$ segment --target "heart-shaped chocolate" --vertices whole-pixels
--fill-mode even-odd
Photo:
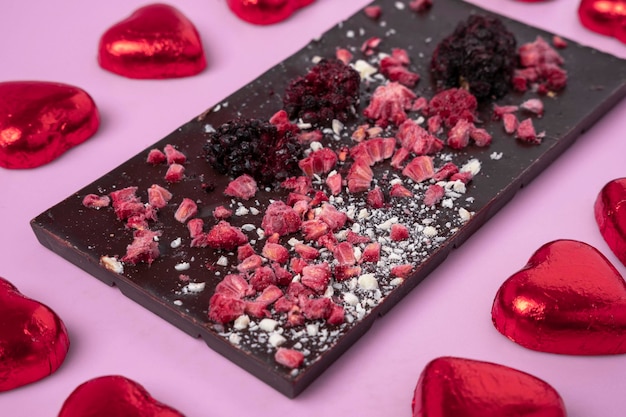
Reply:
[[[58,369],[65,359],[69,346],[69,340],[65,326],[56,313],[46,306],[21,294],[14,285],[0,277],[0,391],[7,391],[39,380],[50,375]]]
[[[504,282],[497,293],[492,308],[492,320],[498,331],[520,345],[537,351],[576,355],[597,355],[626,353],[626,282],[610,262],[595,248],[582,242],[571,240],[557,240],[544,245],[532,255],[526,266]]]
[[[435,359],[426,365],[419,378],[415,391],[412,405],[413,417],[474,417],[497,416],[539,417],[566,417],[566,412],[561,398],[555,389],[545,382],[531,375],[515,369],[493,363],[453,357],[441,357]]]
[[[596,200],[594,207],[595,218],[601,233],[609,247],[622,263],[626,266],[626,178],[621,178],[610,181],[603,187]]]
[[[266,25],[276,23],[286,19],[297,10],[314,2],[316,0],[258,0],[254,1],[246,0],[227,0],[228,5],[235,15],[247,22],[260,25]]]
[[[117,375],[110,375],[92,379],[80,385],[71,393],[64,403],[58,417],[184,417],[184,415],[172,408],[157,401],[138,383],[125,377]]]
[[[109,71],[129,78],[142,79],[157,79],[183,77],[197,74],[206,68],[206,60],[200,37],[196,28],[190,20],[175,8],[164,4],[153,4],[137,9],[132,15],[108,29],[102,36],[99,43],[98,60],[101,67]]]
[[[589,29],[600,34],[615,37],[621,41],[626,43],[626,0],[582,0],[578,9],[579,19],[584,26]]]
[[[91,97],[80,88],[60,83],[33,81],[0,82],[0,166],[13,169],[26,168],[33,168],[50,162],[71,148],[85,141],[95,133],[99,126],[99,115],[95,104]]]

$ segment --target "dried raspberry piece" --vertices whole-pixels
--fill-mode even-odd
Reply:
[[[304,122],[316,125],[329,126],[333,119],[347,121],[351,116],[353,109],[357,106],[359,98],[360,80],[359,74],[349,66],[336,59],[323,59],[316,65],[303,77],[299,77],[291,81],[286,89],[283,99],[283,106],[291,118],[301,118]]]
[[[405,278],[409,276],[413,269],[413,265],[409,264],[403,264],[401,265],[397,265],[391,268],[391,275],[397,277],[401,278]]]
[[[459,172],[459,168],[455,164],[451,162],[447,162],[440,168],[437,171],[432,178],[436,181],[441,181],[446,180],[455,174]]]
[[[433,206],[441,201],[445,194],[445,189],[441,186],[437,184],[432,184],[426,189],[424,196],[424,204],[427,206]]]
[[[520,47],[518,51],[520,64],[522,69],[516,71],[514,78],[515,87],[520,91],[525,91],[528,87],[529,83],[535,85],[539,93],[546,94],[551,91],[560,91],[566,86],[567,80],[567,72],[560,67],[564,62],[560,54],[547,43],[541,36],[537,36],[536,40],[525,44]]]
[[[88,194],[83,199],[82,203],[84,207],[97,209],[109,206],[111,201],[110,197],[104,195]]]
[[[418,155],[435,154],[443,148],[443,142],[412,120],[408,119],[400,125],[396,135],[402,146]],[[439,116],[434,116],[428,120],[432,119]]]
[[[473,127],[473,124],[464,119],[460,119],[448,132],[447,145],[452,148],[457,150],[462,149],[468,146],[470,137],[470,133]]]
[[[148,190],[148,201],[151,206],[158,209],[165,207],[171,199],[173,197],[172,193],[163,187],[157,184],[153,184]]]
[[[122,258],[122,261],[133,265],[142,262],[150,264],[161,255],[158,246],[158,238],[163,233],[160,231],[153,231],[146,229],[142,230],[135,230],[133,234],[133,242],[127,246],[126,253]]]
[[[541,138],[539,138],[535,131],[535,129],[531,119],[529,118],[522,121],[517,128],[516,133],[516,137],[520,140],[524,142],[535,144],[539,144],[541,142]]]
[[[329,188],[332,195],[337,195],[341,192],[342,186],[342,178],[341,174],[335,173],[336,174],[329,175],[326,180],[326,184]]]
[[[297,125],[290,122],[287,112],[283,110],[280,110],[274,114],[269,120],[270,124],[274,125],[278,130],[278,132],[283,134],[288,131],[296,136],[301,132]]]
[[[169,165],[169,166],[164,178],[168,183],[176,183],[180,182],[184,178],[184,174],[185,170],[184,166],[176,163]]]
[[[405,240],[409,238],[409,231],[406,226],[405,226],[401,224],[394,224],[391,226],[390,233],[390,237],[392,241],[400,241]]]
[[[255,119],[248,120],[236,119],[223,124],[213,132],[209,133],[207,142],[203,148],[206,154],[206,159],[212,167],[222,174],[227,174],[234,178],[247,174],[260,183],[270,185],[280,182],[299,172],[298,163],[303,154],[303,149],[292,130],[281,130],[268,122]]]
[[[170,165],[174,163],[179,164],[184,164],[186,161],[186,157],[183,153],[176,149],[170,143],[164,146],[164,151],[168,165]]]
[[[267,242],[264,246],[262,250],[262,255],[271,261],[277,262],[280,264],[285,264],[289,259],[289,253],[287,249],[283,246],[279,244],[275,243]]]
[[[228,274],[216,285],[215,292],[231,298],[241,298],[249,296],[255,293],[254,289],[251,287],[243,276],[239,274]]]
[[[239,246],[248,242],[248,238],[242,233],[240,229],[223,220],[222,220],[209,231],[207,237],[207,246],[208,246],[214,249],[233,250]]]
[[[404,50],[399,48],[392,49],[392,55],[384,57],[380,62],[380,72],[384,75],[391,81],[397,82],[408,87],[413,87],[416,85],[420,78],[419,74],[410,71],[407,67],[409,63],[408,53]]]
[[[232,216],[233,212],[225,207],[220,205],[216,207],[213,211],[213,217],[218,220],[224,220],[229,218]]]
[[[498,18],[494,17],[478,15],[471,15],[466,21],[460,22],[454,32],[439,43],[433,53],[430,69],[439,89],[466,86],[473,95],[480,100],[503,97],[509,90],[517,59],[515,37]]]
[[[413,92],[403,85],[397,82],[390,82],[385,85],[378,86],[372,95],[369,105],[364,109],[363,114],[368,118],[374,120],[377,125],[384,128],[390,124],[399,125],[407,119],[406,111],[411,109],[412,103],[416,96]]]
[[[378,262],[380,259],[380,250],[381,246],[379,242],[374,242],[369,244],[364,248],[363,253],[360,259],[360,262]]]
[[[144,206],[137,195],[136,196],[137,187],[127,187],[120,190],[109,193],[116,216],[119,220],[125,220],[134,215],[143,212]]]
[[[507,134],[512,134],[517,130],[519,123],[517,118],[514,114],[510,113],[506,113],[508,114],[504,114],[502,118],[503,122],[504,129]]]
[[[427,116],[439,116],[448,128],[452,127],[461,119],[466,120],[473,123],[476,119],[477,102],[476,97],[464,89],[452,88],[440,92],[431,99],[425,111]]]
[[[250,176],[246,174],[244,174],[231,181],[230,181],[224,192],[225,195],[243,199],[247,200],[255,196],[258,189],[256,181]]]
[[[397,183],[397,184],[392,185],[389,195],[392,197],[401,198],[408,198],[413,197],[413,193],[401,184]]]
[[[561,37],[557,35],[554,35],[552,39],[552,43],[555,48],[562,49],[566,48],[568,45],[567,41]]]
[[[300,296],[298,300],[298,304],[302,311],[305,317],[310,320],[325,319],[329,316],[332,311],[332,301],[329,299],[324,297],[320,298],[309,298],[304,296]]]
[[[498,120],[502,119],[505,114],[513,113],[517,111],[519,107],[514,105],[509,105],[501,106],[494,104],[493,109],[493,114],[492,119],[494,120]]]
[[[352,265],[356,264],[356,258],[354,252],[354,248],[352,244],[348,242],[341,242],[335,246],[334,251],[333,249],[333,254],[339,265]]]
[[[286,367],[293,369],[297,368],[301,366],[304,360],[304,355],[300,352],[296,350],[292,349],[282,348],[278,348],[277,352],[275,353],[274,358],[276,362]]]
[[[161,150],[157,149],[151,149],[148,154],[146,162],[153,165],[158,165],[163,163],[167,160],[166,156]]]
[[[178,221],[182,223],[186,223],[190,219],[195,216],[198,212],[198,208],[195,202],[188,198],[184,198],[175,213],[174,218]]]
[[[540,99],[534,98],[533,99],[529,99],[523,102],[520,106],[521,109],[525,110],[534,114],[540,117],[542,116],[544,111],[544,107],[543,103]]]
[[[275,274],[272,268],[268,266],[262,266],[255,269],[253,273],[250,277],[250,284],[255,291],[262,291],[270,285],[274,285],[277,283]]]
[[[302,222],[297,212],[282,201],[278,200],[269,205],[263,218],[261,226],[267,235],[271,235],[277,233],[280,237],[298,231],[302,223]]]
[[[535,41],[524,44],[520,46],[518,52],[520,65],[523,67],[536,67],[545,64],[563,65],[564,61],[560,54],[549,45],[542,37],[538,35]]]
[[[375,188],[369,191],[366,198],[366,201],[369,206],[373,208],[382,208],[384,205],[384,195],[382,191],[379,187],[375,187]]]
[[[317,218],[322,221],[328,225],[331,231],[335,231],[343,227],[347,220],[347,214],[338,210],[331,204],[324,203],[321,208],[321,209],[317,215]]]
[[[302,271],[301,283],[319,294],[323,293],[326,289],[330,281],[331,273],[329,265],[326,262],[318,264],[305,266]]]
[[[417,156],[403,169],[402,174],[410,178],[414,181],[418,183],[424,181],[433,177],[434,173],[434,169],[433,165],[432,158],[428,156]]]
[[[245,313],[245,302],[238,298],[233,298],[221,293],[215,293],[209,301],[209,319],[218,323],[225,324],[235,320],[238,317]]]

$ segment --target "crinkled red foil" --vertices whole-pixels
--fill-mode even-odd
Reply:
[[[246,0],[227,0],[228,5],[235,15],[247,22],[260,25],[267,25],[276,23],[285,20],[297,10],[314,2],[316,0],[258,0],[254,1]]]
[[[619,178],[611,181],[604,186],[597,197],[594,207],[595,218],[602,235],[609,247],[621,262],[626,266],[626,178]]]
[[[621,41],[626,43],[626,0],[582,0],[578,8],[579,20],[585,27],[600,34],[615,37]]]

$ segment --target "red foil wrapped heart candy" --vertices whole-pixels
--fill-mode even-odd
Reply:
[[[531,375],[515,369],[493,363],[453,357],[440,357],[427,364],[419,378],[412,403],[413,417],[475,417],[498,416],[537,417],[566,417],[566,412],[561,398],[555,389],[545,382]]]
[[[609,182],[603,187],[596,200],[594,207],[595,218],[601,233],[609,247],[622,263],[626,266],[626,178],[620,178]]]
[[[492,320],[497,330],[515,342],[527,348],[544,352],[578,355],[597,355],[626,353],[626,283],[620,274],[602,254],[590,245],[572,240],[557,240],[544,245],[533,254],[525,267],[506,280],[497,292],[492,309]]]
[[[626,43],[626,0],[582,0],[578,9],[579,20],[585,27],[597,33],[609,36],[613,36],[621,41]]]
[[[0,166],[13,169],[34,168],[52,161],[71,148],[85,141],[95,133],[99,126],[99,115],[95,104],[91,97],[80,88],[60,83],[33,81],[0,82]]]
[[[117,375],[99,377],[88,381],[77,387],[69,396],[64,403],[58,417],[181,417],[185,416],[172,408],[157,401],[138,383],[125,377]]]
[[[65,359],[69,346],[69,340],[65,326],[56,313],[46,306],[21,294],[11,283],[0,277],[0,391],[7,391],[39,380],[50,375],[58,369]]]
[[[227,0],[228,5],[235,15],[241,19],[250,23],[261,25],[266,25],[276,23],[286,19],[297,10],[314,2],[316,0],[257,0],[253,1],[249,0]]]
[[[163,4],[153,4],[138,9],[128,18],[114,25],[103,34],[99,42],[98,61],[102,68],[125,77],[139,79],[159,79],[191,76],[197,74],[206,68],[206,60],[200,37],[193,23],[179,11],[173,7]]]

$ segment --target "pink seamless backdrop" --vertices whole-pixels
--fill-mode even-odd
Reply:
[[[72,345],[65,363],[54,375],[31,385],[0,394],[0,416],[56,416],[67,396],[80,384],[99,375],[120,374],[139,382],[155,397],[190,417],[211,416],[328,416],[411,416],[411,401],[416,381],[425,364],[437,356],[450,355],[495,362],[526,371],[550,383],[562,395],[570,417],[623,417],[626,413],[626,356],[588,357],[562,356],[531,351],[518,346],[499,334],[491,324],[490,309],[495,293],[504,280],[524,265],[533,251],[546,242],[562,238],[583,240],[602,251],[624,276],[626,269],[608,249],[593,219],[593,202],[604,183],[626,175],[626,144],[624,132],[626,101],[619,104],[460,248],[373,328],[298,398],[290,400],[209,349],[203,342],[192,338],[38,244],[28,222],[32,218],[196,116],[368,3],[364,0],[319,0],[280,24],[264,27],[254,26],[237,19],[222,0],[175,0],[169,1],[194,22],[203,40],[209,68],[197,76],[170,80],[130,80],[102,70],[95,61],[100,34],[147,2],[136,0],[109,0],[105,2],[74,0],[25,0],[0,3],[0,81],[25,80],[59,81],[83,88],[94,98],[103,118],[99,132],[92,139],[49,164],[33,170],[0,170],[0,275],[15,284],[23,293],[52,307],[65,321]],[[473,3],[626,59],[626,46],[616,40],[591,33],[580,26],[576,13],[577,1],[567,0],[527,3],[509,0],[473,0]]]

